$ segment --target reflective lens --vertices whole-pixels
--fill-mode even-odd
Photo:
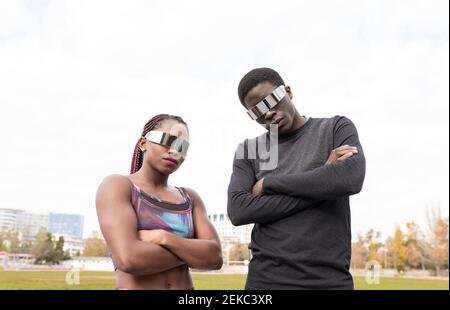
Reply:
[[[247,111],[247,113],[253,120],[257,120],[260,117],[264,115],[270,110],[276,106],[282,100],[286,94],[285,85],[280,85],[282,86],[277,87],[273,92],[258,103],[253,107]]]
[[[187,156],[187,151],[189,147],[189,142],[176,136],[170,134],[165,132],[159,131],[149,131],[144,137],[149,141],[171,149],[175,150],[183,156]]]

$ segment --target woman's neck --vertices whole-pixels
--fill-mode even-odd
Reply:
[[[167,187],[168,183],[168,177],[170,176],[162,174],[156,170],[152,167],[148,165],[143,164],[139,171],[134,174],[144,181],[147,184],[154,188],[162,188]]]

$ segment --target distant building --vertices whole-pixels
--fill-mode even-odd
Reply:
[[[62,260],[61,265],[69,269],[74,269],[96,271],[115,271],[114,266],[112,261],[110,257],[73,257],[69,260],[63,261]]]
[[[33,240],[36,235],[39,231],[39,230],[44,229],[48,230],[49,217],[48,213],[35,213],[24,212],[17,214],[16,221],[16,228],[22,236],[23,239],[27,241]]]
[[[44,229],[56,236],[63,236],[68,247],[70,247],[70,252],[76,253],[81,246],[81,253],[82,251],[82,240],[84,224],[84,216],[77,214],[49,213],[39,213],[27,212],[23,210],[0,208],[0,229],[13,229],[17,230],[22,241],[32,241],[40,230]]]
[[[80,237],[71,235],[63,234],[58,234],[56,233],[51,235],[53,235],[53,240],[56,241],[61,237],[65,238],[64,239],[64,244],[63,248],[64,252],[68,251],[71,257],[75,256],[79,256],[83,251],[83,239]]]
[[[0,252],[0,267],[5,270],[16,270],[21,269],[34,263],[35,257],[35,256],[31,254],[21,253],[16,253]]]
[[[16,225],[17,214],[24,212],[23,210],[14,209],[0,208],[0,230],[4,230],[2,229],[9,230],[14,229]]]
[[[246,244],[250,244],[251,232],[254,225],[252,224],[238,226],[234,226],[229,219],[227,214],[223,213],[215,213],[208,215],[208,218],[214,226],[217,231],[220,238],[222,242],[237,242]]]
[[[221,242],[224,261],[224,265],[229,266],[230,263],[237,263],[230,261],[230,252],[236,243],[249,244],[251,240],[251,232],[254,225],[250,224],[238,226],[234,226],[226,213],[216,213],[208,215],[208,218],[215,228],[219,236]],[[244,268],[248,267],[242,266]]]
[[[69,252],[70,256],[80,255],[83,251],[83,238],[84,216],[77,214],[47,213],[33,213],[22,210],[0,208],[0,229],[14,229],[18,231],[21,242],[32,242],[40,230],[44,229],[52,234],[54,241],[57,241],[61,235],[64,239],[64,246],[63,250]]]
[[[84,219],[84,215],[74,214],[50,213],[49,216],[48,230],[53,234],[57,234],[68,235],[80,238],[80,240],[83,236]]]

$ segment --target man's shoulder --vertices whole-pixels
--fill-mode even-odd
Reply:
[[[343,125],[352,124],[353,126],[353,122],[347,117],[342,115],[335,115],[331,117],[310,117],[307,122],[311,122],[310,127],[317,129],[321,128],[322,129],[328,129],[330,128],[335,130]],[[248,146],[255,145],[259,141],[265,141],[267,137],[267,132],[251,138],[247,138],[240,142],[237,147],[236,152],[244,152],[244,150],[247,150]]]
[[[254,159],[256,155],[256,148],[258,141],[266,141],[261,139],[265,139],[266,133],[262,134],[252,138],[247,138],[242,141],[237,145],[234,158],[237,159],[243,159],[251,161],[251,159]]]
[[[313,117],[310,119],[314,122],[321,124],[335,124],[339,122],[351,122],[351,121],[348,117],[341,115],[335,115],[331,117],[325,117],[319,118]]]
[[[352,125],[353,127],[353,122],[348,117],[340,115],[336,115],[331,117],[325,118],[311,118],[312,124],[311,123],[311,127],[322,128],[331,128],[334,130],[336,130],[341,127],[347,125]]]
[[[309,123],[310,121],[312,126],[334,126],[339,123],[346,122],[351,122],[351,120],[345,116],[337,115],[336,115],[332,117],[310,117],[308,120]],[[268,134],[266,132],[257,136],[248,138],[245,139],[238,144],[238,147],[243,147],[249,144],[256,143],[257,141],[261,141],[262,139],[266,139]]]
[[[264,141],[261,139],[266,139],[267,137],[267,132],[254,137],[246,138],[239,143],[237,148],[239,149],[240,148],[248,147],[248,145],[256,144],[259,141]]]

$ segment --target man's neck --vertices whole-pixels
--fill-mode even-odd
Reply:
[[[288,131],[288,133],[292,132],[302,127],[305,123],[305,118],[302,116],[301,116],[299,112],[296,112],[292,128]]]

